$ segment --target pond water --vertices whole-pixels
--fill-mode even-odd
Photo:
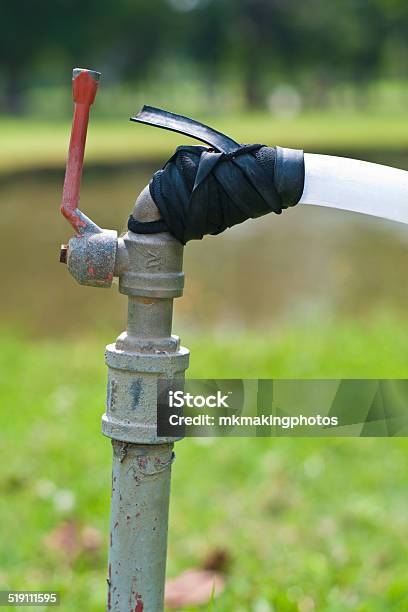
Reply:
[[[185,252],[186,289],[184,297],[177,300],[175,328],[179,331],[186,328],[219,330],[226,328],[255,328],[276,326],[285,320],[338,315],[365,316],[373,310],[390,308],[405,312],[408,301],[406,274],[408,267],[408,227],[364,216],[313,207],[296,207],[279,216],[271,215],[247,222],[216,237],[206,237],[203,241],[188,243]],[[2,212],[0,228],[2,279],[0,321],[1,327],[20,326],[35,335],[53,335],[79,333],[108,327],[119,332],[125,325],[126,297],[119,295],[116,286],[111,291],[77,286],[64,266],[58,263],[59,245],[71,237],[71,230],[58,211],[63,177],[63,169],[56,172],[39,171],[22,175],[4,176],[0,179],[1,208]],[[102,227],[123,230],[136,197],[160,163],[154,166],[86,169],[82,187],[81,208]],[[378,153],[359,157],[408,169],[408,155],[390,156]]]

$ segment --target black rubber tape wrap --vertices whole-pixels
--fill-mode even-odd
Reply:
[[[139,114],[131,120],[182,133],[207,143],[211,147],[197,146],[180,146],[162,169],[155,173],[149,185],[151,195],[161,214],[163,220],[151,222],[139,222],[131,215],[128,222],[128,229],[137,233],[154,233],[167,230],[183,244],[193,239],[202,239],[205,234],[219,234],[229,227],[239,224],[249,218],[256,218],[271,212],[280,214],[282,210],[297,204],[302,196],[304,185],[304,151],[278,147],[269,147],[260,144],[240,145],[230,138],[203,124],[163,110],[145,106]]]

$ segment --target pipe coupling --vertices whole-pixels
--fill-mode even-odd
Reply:
[[[106,347],[105,362],[108,367],[108,386],[106,412],[102,418],[102,431],[104,435],[113,439],[136,444],[158,444],[175,442],[181,437],[157,437],[158,402],[159,398],[159,385],[170,385],[172,380],[184,381],[185,372],[189,363],[189,350],[180,346],[176,352],[164,352],[153,354],[119,351],[115,344],[111,344]]]

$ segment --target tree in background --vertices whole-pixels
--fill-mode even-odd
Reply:
[[[264,106],[267,89],[277,80],[300,84],[306,80],[309,88],[317,92],[316,98],[324,99],[324,90],[332,83],[341,80],[363,83],[378,75],[388,23],[381,2],[386,4],[387,0],[312,0],[306,2],[301,0],[221,0],[228,5],[224,36],[228,39],[227,52],[238,76],[242,83],[246,104],[249,109]],[[219,4],[219,0],[213,0],[214,4]]]
[[[39,81],[56,86],[65,80],[68,68],[74,65],[101,66],[107,76],[133,83],[151,78],[159,73],[153,68],[161,65],[161,75],[172,62],[191,63],[209,90],[215,90],[219,82],[233,79],[240,84],[247,108],[258,108],[264,105],[268,90],[277,82],[291,83],[314,95],[313,104],[322,103],[331,84],[338,82],[355,82],[362,91],[363,85],[388,74],[404,79],[408,68],[407,53],[408,4],[406,0],[265,0],[117,0],[45,0],[37,3],[27,0],[3,3],[2,12],[0,46],[0,102],[2,111],[17,112],[23,110],[24,90]]]
[[[299,65],[300,61],[296,61],[299,46],[294,19],[294,10],[298,4],[297,0],[227,0],[229,17],[228,18],[227,36],[229,40],[229,58],[242,83],[245,102],[248,108],[258,108],[265,105],[265,88],[269,75],[285,74],[290,81],[287,71]]]
[[[47,73],[46,82],[54,85],[65,81],[68,68],[74,65],[83,66],[106,65],[108,72],[115,73],[117,77],[134,81],[147,74],[152,63],[165,56],[164,46],[174,12],[165,0],[90,0],[43,0],[37,3],[30,0],[21,0],[17,2],[6,2],[2,7],[2,27],[0,39],[0,76],[2,87],[0,98],[1,110],[14,114],[24,111],[24,91],[38,79],[44,80],[44,66]]]
[[[29,0],[22,0],[18,2],[7,2],[2,4],[0,46],[0,73],[3,83],[1,101],[3,110],[13,113],[21,111],[23,103],[23,82],[28,79],[31,66],[36,55],[42,47],[49,34],[49,27],[53,20],[54,6],[49,2],[34,3]]]
[[[186,58],[198,67],[206,82],[206,86],[210,98],[214,96],[217,85],[226,75],[228,68],[226,61],[228,50],[228,42],[226,33],[229,16],[227,2],[223,0],[168,0],[168,4],[177,12],[176,21],[178,30],[176,39],[172,41],[172,50],[178,57]]]

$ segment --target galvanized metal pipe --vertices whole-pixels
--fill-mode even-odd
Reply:
[[[171,467],[174,458],[173,444],[178,438],[158,438],[157,433],[157,411],[159,382],[183,378],[188,364],[189,351],[180,346],[179,337],[171,335],[173,299],[181,295],[183,287],[182,259],[183,251],[182,245],[167,233],[146,236],[128,232],[118,243],[115,273],[120,277],[120,291],[128,295],[128,316],[127,329],[106,350],[106,362],[108,366],[108,392],[106,412],[102,420],[102,432],[113,440],[113,460],[107,610],[117,612],[163,612]],[[144,218],[157,216],[157,210],[146,189],[137,202]],[[134,214],[139,214],[137,205]]]
[[[128,316],[127,331],[129,335],[147,338],[149,337],[166,338],[171,336],[173,308],[173,299],[160,299],[142,298],[134,296],[129,296],[128,305]]]
[[[109,564],[107,610],[140,612],[161,611],[163,607],[166,557],[171,465],[174,457],[172,444],[146,445],[127,444],[112,440],[113,458]]]

